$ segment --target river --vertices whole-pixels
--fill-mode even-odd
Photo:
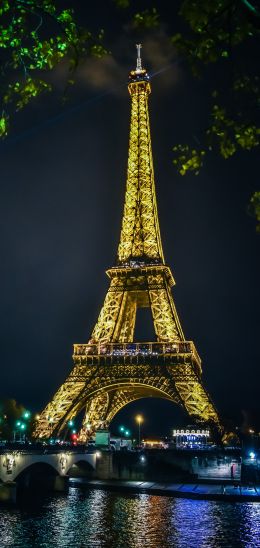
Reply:
[[[15,507],[0,507],[0,548],[27,548],[145,548],[217,548],[221,547],[232,548],[244,547],[249,548],[260,547],[260,503],[232,503],[182,499],[144,494],[123,494],[99,490],[91,490],[71,486],[67,494],[45,495],[39,499],[25,498]]]

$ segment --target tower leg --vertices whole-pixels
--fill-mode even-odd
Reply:
[[[155,287],[155,289],[149,289],[149,296],[155,331],[157,336],[158,341],[172,341],[184,340],[184,336],[173,300],[166,281],[163,274],[148,275],[148,282],[150,287]]]
[[[80,432],[78,439],[82,442],[86,442],[97,429],[106,427],[106,416],[109,403],[109,395],[107,391],[102,391],[91,398],[87,403],[86,407],[85,414]]]
[[[120,315],[120,311],[124,295],[124,289],[123,280],[117,278],[111,279],[111,284],[109,289],[106,295],[105,300],[96,324],[92,333],[91,338],[91,342],[101,341],[110,341],[112,340],[115,328]]]
[[[52,400],[41,413],[39,418],[37,421],[33,434],[34,438],[49,438],[57,434],[65,427],[67,422],[77,414],[82,408],[82,394],[84,394],[86,386],[96,374],[96,368],[88,368],[83,365],[75,365],[70,374],[64,383],[54,395]]]
[[[201,422],[214,423],[219,431],[221,431],[220,421],[216,410],[200,379],[189,365],[185,365],[179,368],[172,369],[176,392],[179,396],[188,414]]]
[[[136,309],[137,311],[136,299],[132,296],[131,292],[125,292],[121,304],[120,312],[118,320],[113,336],[113,341],[122,342],[129,342],[133,341],[135,324],[136,320]]]

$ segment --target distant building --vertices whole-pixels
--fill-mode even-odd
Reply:
[[[142,446],[147,449],[164,449],[168,448],[168,444],[165,441],[161,440],[147,439],[142,441]]]
[[[210,430],[206,428],[202,428],[191,426],[181,429],[173,429],[173,443],[178,447],[198,447],[207,445],[210,437]]]

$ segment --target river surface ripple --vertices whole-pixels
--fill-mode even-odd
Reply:
[[[39,499],[23,499],[17,507],[0,507],[0,548],[27,548],[91,548],[165,548],[169,547],[180,548],[213,548],[224,547],[228,548],[239,547],[253,548],[260,547],[260,503],[235,503],[182,499],[144,494],[123,494],[97,490],[86,490],[70,486],[68,494],[46,496]]]

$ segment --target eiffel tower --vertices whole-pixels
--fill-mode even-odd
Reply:
[[[183,407],[193,421],[211,423],[220,434],[222,427],[216,410],[202,383],[201,376],[201,361],[193,342],[185,339],[172,297],[171,288],[175,283],[170,268],[165,264],[160,233],[156,200],[149,121],[148,100],[151,89],[148,72],[142,67],[140,52],[141,45],[137,45],[137,67],[130,72],[128,89],[131,97],[131,117],[126,192],[120,241],[115,265],[106,271],[111,282],[95,327],[88,344],[75,344],[73,358],[74,366],[68,377],[41,414],[34,431],[34,438],[47,438],[57,435],[67,427],[68,422],[85,410],[81,433],[83,441],[98,428],[107,427],[119,410],[130,402],[145,397],[155,397],[167,399]],[[150,308],[157,342],[135,342],[134,335],[137,309],[141,307]]]

